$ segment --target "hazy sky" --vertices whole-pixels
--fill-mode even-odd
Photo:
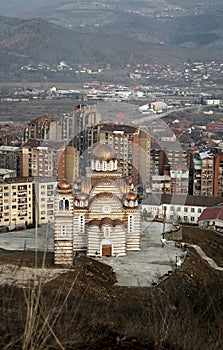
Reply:
[[[57,0],[0,0],[0,15],[9,16],[15,17],[27,12],[29,12],[35,9],[37,9],[48,5],[57,2]]]

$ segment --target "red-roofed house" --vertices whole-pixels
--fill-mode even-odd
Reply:
[[[223,205],[219,205],[219,206],[204,209],[199,218],[199,226],[201,227],[210,228],[210,229],[223,232]]]

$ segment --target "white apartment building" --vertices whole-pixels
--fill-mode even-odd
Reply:
[[[33,224],[33,185],[32,178],[10,178],[0,182],[0,228],[6,228],[10,230],[19,227],[27,227],[27,225]]]
[[[35,178],[34,188],[35,190],[36,215],[37,224],[40,225],[44,225],[52,223],[54,220],[54,196],[57,183],[56,179],[44,178]]]

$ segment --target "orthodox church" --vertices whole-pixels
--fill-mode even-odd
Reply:
[[[118,163],[114,149],[106,144],[102,144],[95,147],[92,153],[91,167],[87,168],[86,174],[86,178],[82,179],[79,178],[72,184],[65,180],[58,181],[54,204],[54,260],[55,264],[61,264],[72,265],[74,256],[80,252],[83,252],[92,257],[99,256],[124,256],[128,250],[140,250],[141,236],[141,212],[138,201],[138,196],[132,184],[124,179],[121,171],[118,167]]]

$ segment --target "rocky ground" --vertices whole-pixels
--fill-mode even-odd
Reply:
[[[48,254],[29,252],[0,251],[0,303],[1,307],[0,320],[0,348],[5,349],[99,349],[190,349],[219,350],[223,348],[223,328],[222,324],[223,310],[223,272],[213,269],[193,248],[189,247],[186,258],[182,266],[167,278],[162,279],[157,286],[145,288],[131,287],[120,287],[115,284],[116,277],[111,268],[97,261],[83,256],[76,258],[72,268],[57,269],[53,264],[53,253]],[[223,266],[223,237],[211,232],[188,226],[183,228],[183,241],[200,245],[203,251],[216,262],[218,266]]]

